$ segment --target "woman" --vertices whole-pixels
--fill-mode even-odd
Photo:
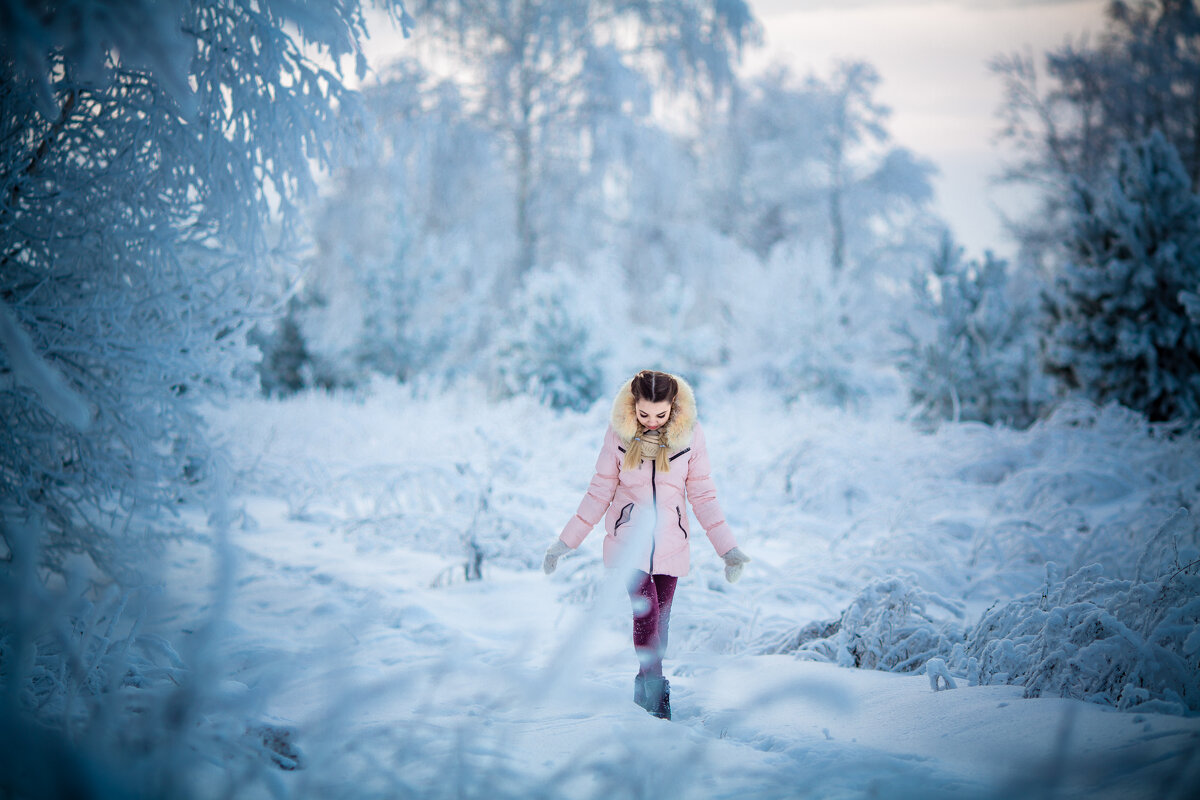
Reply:
[[[659,718],[670,719],[669,683],[662,675],[662,659],[667,645],[670,610],[676,582],[689,571],[689,527],[685,495],[714,548],[724,560],[726,579],[735,582],[750,559],[738,550],[734,536],[718,504],[703,433],[696,419],[696,404],[691,387],[678,376],[647,370],[638,373],[617,395],[594,475],[578,510],[545,554],[544,571],[550,575],[563,554],[579,546],[603,515],[607,534],[602,545],[605,566],[630,573],[628,586],[633,608],[633,639],[640,667],[635,680],[634,701]]]

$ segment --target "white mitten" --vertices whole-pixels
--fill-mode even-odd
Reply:
[[[556,540],[548,549],[546,552],[543,565],[544,572],[548,575],[554,572],[556,568],[558,559],[564,554],[572,549],[560,540]]]
[[[734,583],[740,578],[745,564],[752,560],[743,553],[736,546],[722,556],[725,563],[725,575],[728,582]]]

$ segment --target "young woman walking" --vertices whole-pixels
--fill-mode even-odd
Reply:
[[[726,579],[735,583],[749,559],[737,548],[735,537],[718,504],[703,433],[696,419],[696,402],[690,385],[675,375],[647,370],[638,373],[617,395],[593,477],[578,510],[546,553],[543,568],[550,575],[563,554],[579,546],[603,515],[606,533],[602,548],[605,566],[626,573],[633,610],[633,641],[639,664],[633,700],[658,718],[671,719],[669,683],[662,673],[662,662],[667,644],[670,611],[677,580],[689,572],[690,538],[685,496],[715,550],[724,559]]]

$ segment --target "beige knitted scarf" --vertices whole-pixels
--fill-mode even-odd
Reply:
[[[644,430],[635,440],[640,441],[641,449],[641,454],[643,459],[656,459],[659,453],[660,449],[667,447],[667,440],[660,430]]]

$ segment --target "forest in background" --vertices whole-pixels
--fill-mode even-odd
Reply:
[[[89,752],[87,742],[134,713],[156,721],[116,745],[150,786],[166,787],[195,744],[153,734],[189,728],[217,671],[205,661],[216,626],[187,647],[137,633],[162,552],[199,536],[227,559],[235,474],[224,446],[208,434],[207,408],[230,399],[327,391],[367,397],[384,380],[425,399],[475,391],[497,404],[531,399],[559,414],[589,414],[633,368],[656,365],[689,376],[707,397],[743,392],[850,412],[896,396],[923,430],[966,421],[1025,430],[1079,401],[1126,407],[1166,441],[1193,441],[1200,404],[1200,23],[1194,1],[1112,2],[1102,36],[1035,56],[996,54],[992,66],[1005,91],[1000,134],[1020,155],[1001,179],[1035,186],[1040,205],[1011,225],[1021,249],[1014,262],[964,253],[930,209],[931,163],[891,141],[870,63],[841,63],[805,76],[780,67],[751,78],[738,72],[739,57],[760,35],[752,7],[740,2],[415,2],[385,6],[390,21],[411,36],[412,58],[368,66],[360,48],[368,23],[358,2],[300,4],[278,0],[75,1],[50,6],[0,1],[0,580],[0,730],[34,755]],[[1077,635],[1109,640],[1132,593],[1158,591],[1170,631],[1144,663],[1195,664],[1197,642],[1195,523],[1173,517],[1150,570],[1130,572]],[[1164,696],[1162,673],[1146,672],[1129,684],[1168,708],[1198,710],[1195,686]],[[129,705],[111,699],[131,674],[156,687]],[[1012,632],[1032,618],[1019,604],[993,623]],[[171,670],[138,662],[152,646],[176,660]],[[1196,496],[1194,483],[1177,498],[1185,513]],[[344,86],[350,70],[363,82],[361,92]],[[1063,575],[1060,595],[1078,589]]]
[[[310,214],[313,251],[281,279],[288,305],[284,319],[260,335],[263,390],[280,396],[309,387],[354,387],[376,375],[441,384],[466,375],[485,382],[494,398],[530,392],[556,407],[583,409],[648,358],[696,377],[719,376],[718,383],[851,403],[899,377],[919,416],[1027,425],[1071,393],[1144,411],[1155,421],[1197,416],[1197,296],[1196,14],[1192,3],[1112,4],[1108,29],[1096,44],[1068,45],[1043,57],[996,53],[990,64],[1005,93],[998,136],[1019,155],[997,179],[1034,187],[1039,205],[1009,225],[1021,248],[1013,264],[986,253],[968,256],[931,210],[933,163],[891,141],[871,64],[849,61],[803,77],[780,65],[752,78],[734,71],[738,52],[754,45],[758,31],[747,8],[717,4],[731,16],[681,25],[671,18],[639,18],[632,9],[592,18],[569,3],[539,14],[463,22],[464,8],[438,3],[413,57],[383,69],[362,97],[376,150],[334,176],[330,193]]]

